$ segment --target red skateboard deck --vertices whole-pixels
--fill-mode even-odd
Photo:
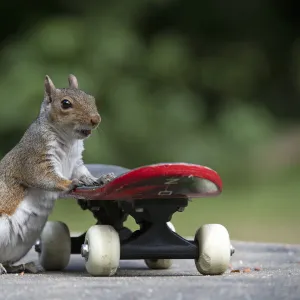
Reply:
[[[89,200],[103,200],[130,201],[146,199],[172,199],[185,197],[192,198],[215,196],[221,193],[222,189],[222,182],[220,176],[213,170],[207,167],[193,164],[183,163],[164,163],[140,167],[129,171],[117,177],[113,180],[102,186],[78,187],[70,193],[71,197]]]

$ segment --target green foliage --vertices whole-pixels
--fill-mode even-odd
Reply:
[[[113,0],[109,5],[94,2],[84,8],[83,17],[68,15],[44,18],[25,33],[8,43],[2,51],[0,77],[0,97],[5,104],[0,111],[0,136],[10,136],[9,142],[0,147],[2,155],[12,147],[38,113],[43,94],[43,81],[45,74],[49,74],[57,86],[62,87],[67,84],[67,74],[72,73],[78,77],[81,88],[96,96],[103,121],[99,129],[86,143],[85,161],[89,162],[118,164],[131,167],[162,161],[185,161],[207,165],[219,171],[228,182],[238,180],[242,174],[251,178],[249,157],[253,146],[268,141],[276,128],[273,114],[263,104],[257,105],[257,96],[261,83],[269,78],[269,62],[262,44],[256,41],[225,41],[220,38],[216,44],[203,35],[209,32],[208,27],[198,28],[198,40],[194,39],[194,29],[188,26],[185,30],[178,30],[180,24],[174,24],[167,30],[144,34],[140,24],[155,21],[149,16],[154,10],[158,16],[169,7],[171,12],[176,6],[174,1],[151,3],[134,0],[122,5]],[[203,25],[211,24],[217,16],[222,24],[223,20],[219,14],[202,19]],[[187,7],[186,15],[191,14],[190,26],[196,25],[191,7]],[[207,44],[199,51],[201,42]],[[182,29],[188,24],[183,20]]]

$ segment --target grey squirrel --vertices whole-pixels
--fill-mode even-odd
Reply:
[[[35,273],[39,271],[39,267],[32,262],[20,265],[13,265],[26,255],[39,237],[54,206],[56,199],[80,185],[89,185],[100,184],[115,178],[112,173],[99,178],[93,177],[83,163],[82,154],[84,147],[84,141],[101,122],[101,118],[96,105],[95,98],[79,89],[77,78],[73,75],[68,75],[69,87],[60,89],[56,88],[49,76],[45,76],[44,89],[44,98],[37,119],[32,123],[16,146],[4,156],[0,163],[0,274],[7,273],[14,273],[22,271]]]

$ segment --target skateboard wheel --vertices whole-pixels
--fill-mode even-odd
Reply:
[[[61,222],[55,221],[47,221],[41,235],[38,247],[39,251],[39,262],[44,269],[51,271],[57,271],[62,270],[67,267],[70,259],[71,251],[71,239],[69,230],[66,224]]]
[[[88,273],[93,276],[111,276],[115,274],[119,266],[120,258],[120,240],[119,236],[117,232],[112,226],[108,225],[94,225],[87,231],[84,244],[82,246],[82,254],[86,261],[85,266]]]
[[[172,266],[172,262],[173,263],[171,259],[147,259],[146,258],[145,263],[149,269],[168,269]],[[174,232],[175,232],[175,228],[174,226],[171,222],[167,222],[168,227]]]
[[[199,257],[195,260],[195,264],[197,269],[201,274],[206,275],[220,275],[224,273],[228,268],[230,263],[231,251],[231,245],[228,231],[225,227],[219,224],[206,224],[199,228],[195,235],[195,241],[198,246],[199,252]]]

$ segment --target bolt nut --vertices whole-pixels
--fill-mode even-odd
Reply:
[[[35,244],[34,246],[35,252],[40,253],[41,253],[41,243],[39,239]]]
[[[230,250],[230,255],[232,256],[235,252],[235,248],[231,245]]]
[[[82,244],[81,249],[81,256],[85,258],[87,261],[89,253],[89,249],[88,244]]]
[[[92,212],[95,212],[100,211],[101,208],[99,207],[92,207],[90,208]]]

